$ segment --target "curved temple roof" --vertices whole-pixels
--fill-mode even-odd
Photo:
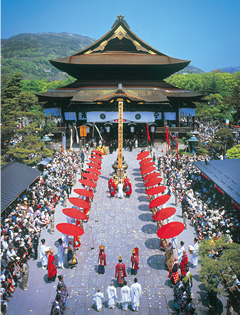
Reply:
[[[128,79],[130,73],[132,79],[143,79],[161,80],[182,69],[188,65],[190,61],[183,60],[170,57],[155,49],[145,42],[130,30],[130,28],[124,18],[120,15],[112,27],[111,30],[98,40],[83,50],[71,56],[57,59],[50,61],[52,65],[61,70],[78,79],[88,79],[93,76],[98,80],[113,78],[118,78],[119,80]]]

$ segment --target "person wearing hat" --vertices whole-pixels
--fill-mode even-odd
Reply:
[[[42,239],[41,241],[42,245],[41,243],[40,253],[40,257],[42,265],[42,269],[46,269],[48,261],[48,257],[47,257],[46,253],[48,250],[48,249],[45,244],[45,239]]]
[[[125,178],[124,181],[124,190],[126,194],[126,198],[127,197],[129,198],[132,193],[132,186],[129,178]]]
[[[116,192],[116,186],[115,182],[113,178],[110,178],[110,180],[108,182],[109,191],[110,195],[111,198],[115,196]]]
[[[131,275],[136,275],[137,273],[138,268],[139,270],[139,259],[137,254],[135,248],[132,250],[131,263]]]
[[[118,257],[119,262],[116,266],[115,271],[115,277],[117,277],[117,281],[119,286],[122,287],[124,283],[124,277],[128,277],[127,276],[125,265],[122,261],[122,257],[120,254],[119,259]]]
[[[22,274],[22,289],[26,291],[27,289],[28,291],[27,287],[27,285],[29,274],[29,267],[27,263],[27,258],[25,258],[23,259]]]
[[[101,244],[100,248],[98,260],[98,264],[99,264],[98,268],[98,272],[99,274],[103,274],[105,273],[106,259],[106,255],[104,251],[105,247],[102,245]]]

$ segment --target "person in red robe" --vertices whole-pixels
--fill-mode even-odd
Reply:
[[[120,254],[119,258],[119,262],[116,266],[115,271],[115,277],[117,277],[117,281],[119,286],[122,287],[124,284],[124,277],[128,277],[127,276],[125,265],[122,261],[122,257]]]
[[[125,178],[124,181],[124,190],[126,194],[126,198],[127,197],[129,198],[132,193],[132,186],[130,182],[130,179],[129,178]]]
[[[137,254],[136,256],[136,250],[134,249],[132,250],[131,263],[132,263],[131,268],[131,275],[136,275],[137,273],[138,268],[139,270],[139,258]]]
[[[186,250],[183,250],[183,254],[180,264],[181,275],[184,276],[185,276],[187,272],[186,267],[187,265],[188,267],[188,258],[186,252]]]
[[[78,250],[79,249],[81,245],[80,236],[74,236],[74,250]],[[83,225],[81,220],[77,219],[76,221],[76,225],[81,227],[82,229],[83,227]]]
[[[116,186],[115,182],[112,178],[108,181],[110,196],[111,198],[115,196],[116,192]]]
[[[57,262],[53,254],[53,250],[50,250],[48,257],[48,282],[51,283],[55,281],[57,273]]]
[[[99,257],[98,258],[98,262],[99,266],[98,267],[98,272],[99,274],[103,274],[105,273],[106,259],[106,255],[104,251],[105,248],[102,244],[100,247]]]

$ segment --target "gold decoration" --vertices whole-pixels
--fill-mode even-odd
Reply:
[[[114,33],[117,34],[122,33],[124,35],[127,33],[122,26],[119,26],[115,31]]]
[[[153,55],[156,55],[156,53],[150,50],[148,52]]]
[[[91,54],[92,52],[92,50],[88,50],[88,51],[83,54]]]

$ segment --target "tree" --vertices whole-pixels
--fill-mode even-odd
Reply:
[[[223,154],[234,145],[233,135],[231,130],[227,128],[221,128],[223,129],[219,129],[216,133],[215,136],[212,141],[212,146],[219,154]]]
[[[234,121],[237,123],[239,123],[240,119],[240,80],[237,85],[234,87],[233,92],[230,96],[226,97],[226,100],[232,108],[234,110],[233,115]]]
[[[240,145],[236,145],[238,146],[233,147],[226,152],[229,159],[236,159],[240,158]]]
[[[221,293],[223,289],[220,289],[219,284],[223,286],[228,282],[229,285],[231,285],[232,277],[235,273],[236,275],[240,274],[240,267],[239,263],[240,259],[240,244],[234,243],[229,242],[229,238],[228,235],[222,235],[217,239],[205,240],[200,244],[199,249],[199,253],[201,261],[201,268],[199,272],[200,278],[202,282],[206,287],[208,291],[212,291],[217,293]]]

